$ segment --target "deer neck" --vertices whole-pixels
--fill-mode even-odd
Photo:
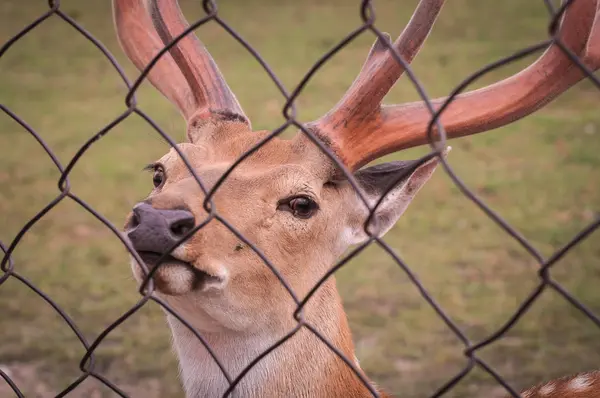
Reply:
[[[302,327],[296,334],[258,362],[241,380],[230,397],[256,397],[260,396],[279,397],[301,396],[320,397],[372,397],[368,390],[347,365],[308,329]],[[168,315],[168,321],[172,331],[174,346],[179,359],[180,375],[187,398],[223,396],[228,386],[227,380],[207,350],[193,333],[173,316]],[[205,333],[201,334],[233,380],[257,357],[293,329],[291,328],[274,333],[270,331],[265,334],[233,332]],[[360,370],[355,354],[350,332],[340,298],[335,287],[335,281],[331,280],[325,284],[309,303],[306,309],[305,319],[350,360]]]

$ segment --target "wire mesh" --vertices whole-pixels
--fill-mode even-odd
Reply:
[[[22,227],[9,246],[0,242],[0,247],[4,253],[1,264],[0,286],[10,279],[18,280],[47,302],[68,325],[86,351],[80,362],[81,375],[56,396],[66,396],[90,376],[100,381],[121,397],[128,396],[119,387],[95,370],[94,352],[111,332],[150,301],[154,301],[175,317],[191,331],[205,347],[219,367],[230,386],[223,396],[229,396],[253,367],[269,354],[304,328],[314,334],[348,366],[375,397],[378,393],[356,366],[352,358],[347,358],[312,325],[303,318],[303,309],[312,296],[327,279],[370,245],[378,245],[395,261],[417,288],[423,298],[464,345],[464,355],[469,359],[465,367],[436,391],[432,396],[437,397],[447,393],[477,366],[488,373],[512,396],[520,396],[491,366],[478,356],[479,351],[505,335],[519,320],[546,289],[553,289],[600,327],[600,318],[552,278],[550,270],[553,265],[600,226],[600,217],[596,219],[547,259],[530,243],[467,187],[440,155],[445,146],[446,136],[439,117],[451,102],[469,85],[490,71],[556,44],[566,53],[575,65],[586,73],[588,79],[600,90],[600,80],[561,41],[557,33],[558,22],[567,8],[577,0],[566,1],[558,9],[548,0],[544,1],[549,11],[548,39],[530,46],[485,67],[474,73],[457,86],[442,106],[435,110],[423,86],[413,73],[410,66],[385,39],[384,35],[376,26],[376,9],[370,0],[363,0],[357,9],[363,22],[317,61],[290,94],[263,58],[227,22],[220,18],[216,1],[204,0],[203,6],[207,16],[193,23],[159,52],[133,83],[129,81],[119,64],[101,42],[60,9],[60,1],[50,0],[46,12],[5,43],[0,50],[0,57],[22,38],[49,18],[60,18],[97,47],[111,64],[129,90],[125,99],[126,109],[114,120],[88,139],[66,166],[63,166],[40,135],[22,119],[1,103],[0,109],[13,119],[38,142],[61,174],[58,184],[59,194]],[[527,251],[539,266],[539,283],[503,326],[482,341],[471,341],[434,298],[407,265],[385,241],[373,235],[366,227],[379,204],[369,207],[352,174],[328,147],[319,140],[313,132],[296,119],[295,101],[313,76],[338,52],[359,36],[370,33],[382,40],[390,49],[395,60],[403,66],[409,78],[431,113],[428,135],[431,152],[421,158],[418,162],[423,163],[433,157],[439,157],[447,174],[460,191]],[[341,169],[370,210],[369,218],[365,223],[365,233],[370,237],[367,241],[355,248],[335,264],[303,298],[297,296],[285,279],[267,257],[254,244],[217,212],[213,203],[213,196],[232,171],[253,153],[290,126],[296,126]],[[210,21],[217,23],[246,49],[264,69],[286,100],[282,112],[286,121],[245,153],[227,170],[210,190],[206,188],[183,153],[177,147],[175,141],[158,126],[150,116],[137,107],[136,92],[156,62],[175,44],[193,30]],[[298,325],[251,362],[236,377],[232,377],[201,334],[183,317],[163,300],[153,294],[155,289],[152,277],[162,262],[175,248],[213,220],[220,222],[257,254],[283,285],[297,306],[294,316]],[[203,204],[208,216],[168,251],[151,270],[147,267],[129,242],[112,223],[70,190],[69,174],[90,147],[131,115],[138,115],[176,150],[206,196]],[[47,295],[20,273],[11,256],[27,232],[55,206],[67,198],[77,203],[104,224],[122,243],[148,275],[139,290],[142,298],[108,327],[93,341],[88,341],[68,314]],[[0,375],[19,398],[24,396],[14,381],[0,369]],[[439,136],[435,141],[433,131],[435,125]]]

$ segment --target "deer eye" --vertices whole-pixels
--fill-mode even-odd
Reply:
[[[157,188],[163,184],[164,180],[164,170],[160,167],[157,166],[154,171],[153,176],[153,186]]]
[[[316,202],[310,198],[306,196],[295,196],[297,197],[290,198],[280,202],[278,208],[279,210],[283,210],[288,211],[298,218],[305,219],[311,218],[318,209],[318,206]]]

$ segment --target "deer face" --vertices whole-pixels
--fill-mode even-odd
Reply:
[[[157,292],[183,313],[190,313],[198,329],[218,331],[222,328],[244,331],[254,328],[289,326],[272,324],[278,322],[292,322],[295,305],[283,286],[257,253],[219,220],[225,220],[261,251],[300,297],[304,296],[334,262],[350,245],[368,239],[363,227],[368,215],[367,209],[348,181],[342,178],[331,178],[330,165],[307,140],[283,140],[275,138],[239,165],[218,188],[213,197],[214,213],[219,214],[172,251],[169,257],[159,266],[154,275]],[[205,223],[210,214],[204,207],[205,194],[176,151],[172,148],[167,154],[149,165],[148,183],[152,188],[150,195],[135,206],[127,221],[125,228],[132,244],[149,267],[154,266],[161,255],[175,245],[195,226]],[[372,206],[388,188],[392,188],[386,200],[379,206],[372,223],[381,235],[391,227],[426,180],[431,176],[436,163],[435,158],[417,168],[412,162],[399,162],[368,168],[354,174]],[[221,137],[228,126],[208,122],[204,129],[214,129],[213,133],[188,134],[189,137],[205,137],[178,146],[206,188],[211,189],[233,162],[269,132],[250,133],[244,123],[237,124],[238,130],[228,132],[228,139],[216,143],[212,137]],[[132,258],[132,270],[139,283],[145,278],[142,268]],[[407,168],[413,170],[404,179],[390,186]],[[291,315],[282,317],[282,312]]]
[[[212,200],[218,215],[173,251],[167,262],[154,273],[159,294],[165,295],[181,311],[192,313],[199,329],[228,328],[238,330],[292,319],[293,301],[260,257],[225,226],[223,220],[232,225],[268,258],[301,298],[348,246],[368,239],[364,226],[369,212],[339,168],[302,133],[289,141],[273,139],[241,163],[217,190]],[[397,220],[447,152],[437,149],[426,163],[397,162],[361,169],[368,162],[395,151],[427,143],[431,109],[445,108],[439,118],[448,138],[483,132],[511,122],[537,110],[586,76],[558,46],[553,44],[531,67],[494,85],[456,96],[446,108],[445,99],[382,107],[381,100],[404,71],[396,55],[409,63],[416,56],[443,4],[443,0],[420,1],[411,21],[399,38],[392,43],[388,35],[380,33],[354,83],[337,105],[323,117],[306,125],[353,174],[371,206],[387,192],[367,227],[370,234],[383,235]],[[266,136],[267,132],[251,132],[251,125],[208,52],[191,32],[174,44],[172,40],[189,27],[174,0],[113,0],[115,23],[123,49],[139,70],[145,69],[165,46],[171,46],[147,73],[150,82],[178,108],[186,120],[188,142],[179,147],[209,190],[236,159]],[[207,219],[203,193],[173,149],[151,167],[154,189],[147,199],[135,207],[125,229],[135,248],[150,265],[190,230]],[[598,9],[595,1],[578,1],[569,6],[556,38],[592,70],[600,68]],[[141,280],[141,271],[134,263],[134,273]]]

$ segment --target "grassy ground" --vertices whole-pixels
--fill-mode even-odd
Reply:
[[[450,159],[451,166],[472,190],[532,242],[547,257],[598,216],[600,200],[600,134],[599,91],[583,82],[539,113],[490,134],[456,140]],[[472,341],[484,339],[504,324],[537,284],[536,263],[521,247],[459,192],[445,173],[439,170],[386,240],[412,268],[428,290]],[[462,345],[426,303],[401,269],[380,249],[372,247],[337,274],[363,367],[379,384],[402,397],[429,396],[466,365]],[[41,134],[65,165],[87,138],[124,111],[125,88],[100,52],[65,23],[54,16],[13,46],[0,60],[0,99]],[[88,339],[93,338],[138,300],[123,247],[103,225],[74,202],[66,199],[31,229],[14,254],[16,269],[54,299],[76,322]],[[475,69],[545,37],[547,13],[542,1],[507,1],[450,0],[414,66],[430,95],[444,95]],[[221,16],[257,49],[290,90],[313,63],[360,22],[358,2],[237,1],[222,1]],[[600,330],[554,291],[547,290],[508,335],[479,354],[517,389],[562,374],[600,367]],[[36,295],[12,278],[0,287],[0,366],[13,375],[28,396],[51,396],[78,376],[78,363],[84,350],[61,319]],[[140,168],[168,148],[140,119],[132,116],[94,145],[72,171],[72,191],[119,226],[132,204],[147,193],[147,180],[140,175]],[[150,304],[113,332],[98,350],[98,370],[136,397],[181,396],[168,331],[159,308]],[[57,170],[33,139],[6,115],[0,115],[0,241],[9,243],[26,221],[56,195]],[[257,63],[215,23],[198,29],[257,129],[277,127],[283,121],[280,110],[284,101]],[[337,101],[359,69],[374,37],[366,33],[333,58],[312,80],[298,101],[300,119],[307,121],[319,116]],[[595,312],[600,314],[600,236],[597,231],[554,266],[552,277]],[[112,29],[109,2],[64,0],[61,7],[108,47],[134,79],[137,74],[122,54]],[[0,3],[0,42],[8,39],[45,10],[45,2],[6,0]],[[183,123],[174,108],[147,84],[139,93],[141,107],[178,140],[183,140]],[[397,36],[417,1],[377,1],[377,27]],[[446,396],[457,397],[499,396],[502,392],[487,373],[476,369]],[[413,100],[418,97],[406,78],[393,89],[386,102]],[[112,397],[110,390],[90,384],[78,390],[78,396]],[[486,76],[478,85],[503,77],[523,66],[528,59]],[[189,18],[203,16],[198,1],[181,1]],[[0,382],[0,397],[11,395]],[[402,157],[423,153],[414,149]]]

